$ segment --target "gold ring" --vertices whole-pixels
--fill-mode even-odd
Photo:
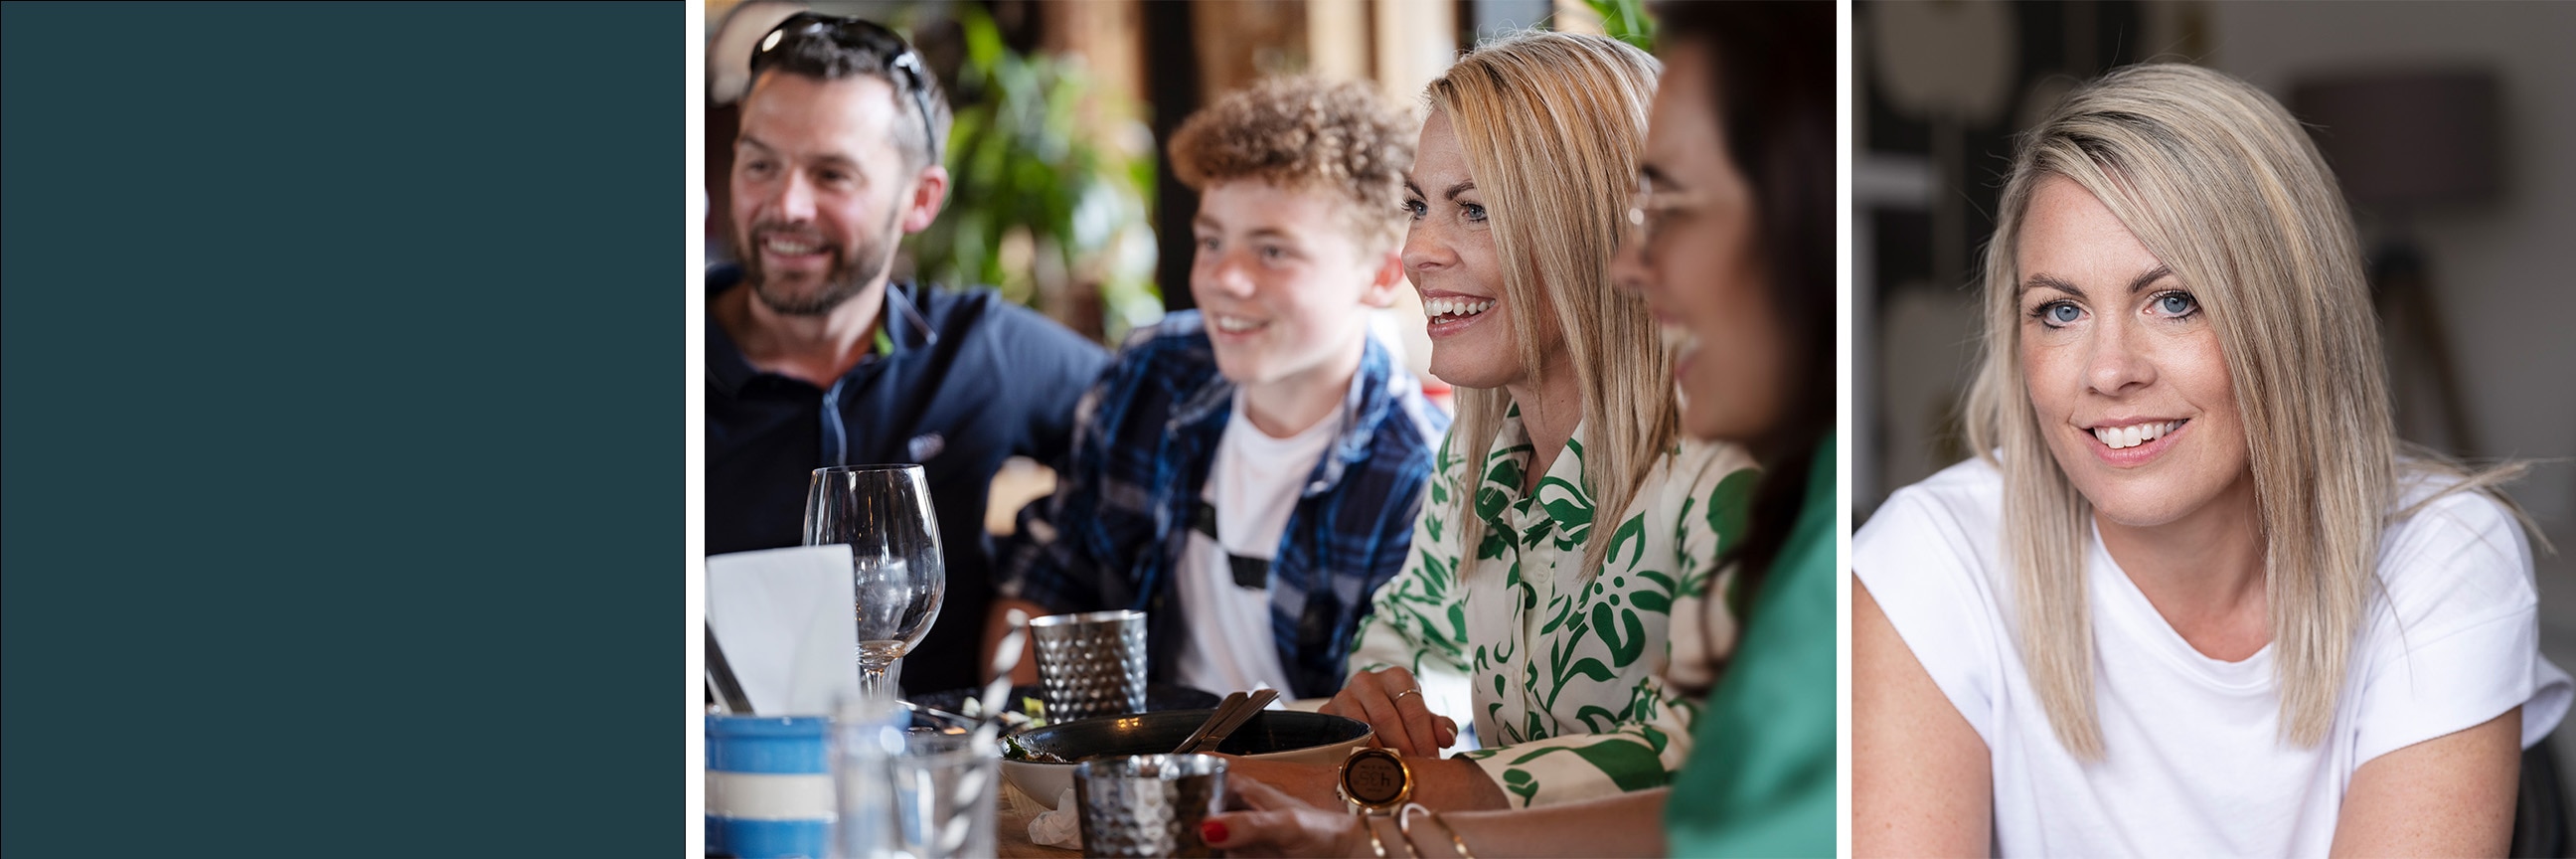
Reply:
[[[1404,697],[1408,695],[1421,695],[1419,687],[1406,690],[1394,696],[1393,700],[1399,701]]]

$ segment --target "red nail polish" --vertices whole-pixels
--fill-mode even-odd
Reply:
[[[1201,827],[1202,842],[1213,843],[1225,841],[1229,834],[1226,826],[1221,821],[1211,820],[1204,821]]]

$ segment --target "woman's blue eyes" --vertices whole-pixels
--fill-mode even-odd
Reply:
[[[1421,200],[1407,200],[1402,203],[1402,207],[1409,217],[1415,220],[1420,220],[1428,215],[1428,206]],[[1464,219],[1471,222],[1481,222],[1487,219],[1486,209],[1481,204],[1463,203],[1459,205],[1464,212]]]
[[[2176,291],[2162,294],[2150,299],[2149,307],[2157,316],[2167,319],[2183,319],[2194,315],[2200,309],[2195,298],[2188,293]],[[2060,300],[2046,303],[2031,311],[2030,315],[2051,328],[2060,328],[2080,321],[2084,314],[2082,308],[2073,302]]]

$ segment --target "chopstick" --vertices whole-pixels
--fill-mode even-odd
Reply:
[[[711,694],[722,713],[736,715],[753,715],[754,711],[745,693],[725,657],[710,625],[705,630],[705,659],[706,681]]]
[[[1220,712],[1200,733],[1185,741],[1175,753],[1187,753],[1215,749],[1225,738],[1264,709],[1281,694],[1278,690],[1265,688],[1252,693],[1230,713]],[[1229,696],[1229,703],[1235,702],[1234,696]]]

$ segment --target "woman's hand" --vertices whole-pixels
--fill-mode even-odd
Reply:
[[[1366,857],[1374,855],[1369,846],[1369,833],[1361,828],[1365,820],[1341,808],[1317,807],[1231,768],[1243,761],[1230,761],[1227,783],[1228,812],[1212,815],[1201,826],[1202,840],[1232,856],[1261,857],[1286,856]]]
[[[1354,719],[1370,724],[1381,744],[1399,754],[1411,756],[1437,756],[1441,750],[1456,741],[1458,730],[1453,719],[1435,715],[1428,709],[1418,681],[1405,668],[1393,667],[1379,671],[1365,672],[1352,676],[1339,693],[1320,708],[1320,712]]]

